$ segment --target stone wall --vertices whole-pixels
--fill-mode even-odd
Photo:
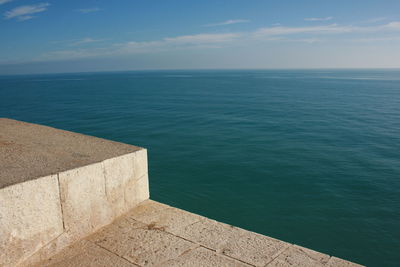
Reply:
[[[102,161],[63,171],[50,175],[11,185],[0,189],[0,266],[12,266],[29,264],[43,260],[58,252],[63,248],[109,224],[115,219],[134,207],[141,202],[149,198],[147,155],[147,149],[141,149],[134,152],[106,159]],[[1,169],[8,166],[0,166]]]

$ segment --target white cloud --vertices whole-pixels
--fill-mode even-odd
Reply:
[[[371,23],[380,22],[388,19],[385,17],[376,17],[378,18],[373,18],[366,21],[367,23]]]
[[[238,34],[234,33],[226,33],[224,34],[204,34],[188,35],[169,38],[164,38],[164,42],[168,43],[181,44],[197,44],[214,43],[218,43],[230,41],[238,37]]]
[[[242,23],[246,23],[250,22],[250,20],[244,19],[237,19],[233,20],[229,20],[222,22],[210,24],[205,25],[203,26],[210,27],[219,26],[235,24]]]
[[[13,1],[14,0],[0,0],[0,5]]]
[[[363,33],[384,32],[382,31],[389,32],[400,31],[400,21],[395,21],[386,24],[375,26],[363,26],[365,27],[346,25],[348,26],[343,26],[335,24],[326,25],[320,26],[298,27],[282,27],[284,26],[262,28],[254,32],[254,37],[273,36],[281,36],[297,34],[334,34],[357,33]]]
[[[73,41],[70,45],[71,46],[76,46],[84,44],[94,43],[99,42],[106,40],[107,39],[95,39],[91,38],[87,37],[89,38],[85,38],[78,40]]]
[[[356,38],[349,41],[353,42],[366,43],[385,42],[400,41],[400,37],[383,37],[379,38]]]
[[[51,4],[47,3],[38,3],[40,4],[32,5],[20,6],[13,9],[4,13],[5,20],[6,19],[16,19],[20,21],[28,20],[33,18],[32,14],[34,14],[46,11],[48,7]]]
[[[400,22],[395,21],[383,25],[359,27],[348,25],[342,26],[335,24],[322,26],[302,27],[288,27],[280,26],[263,28],[253,31],[217,34],[208,33],[170,37],[151,41],[133,41],[109,45],[105,45],[95,48],[82,48],[76,49],[55,51],[44,54],[39,60],[55,60],[94,57],[126,55],[144,53],[153,53],[163,51],[181,50],[188,49],[223,48],[234,45],[241,45],[250,47],[260,41],[265,42],[298,42],[312,44],[326,42],[321,35],[326,34],[335,35],[346,34],[346,39],[342,39],[343,41],[360,42],[398,41],[397,32],[400,32]],[[84,44],[102,41],[97,39],[87,38],[79,40],[72,40],[72,45]],[[377,36],[378,33],[384,33],[386,36]],[[391,33],[396,33],[396,36],[387,36]]]
[[[315,18],[306,18],[303,20],[308,21],[328,21],[333,19],[333,17],[329,16],[330,17]]]
[[[91,7],[93,8],[88,8],[76,10],[79,12],[84,14],[96,12],[100,11],[101,9],[97,7]]]
[[[395,22],[391,22],[385,25],[383,25],[383,28],[386,29],[396,30],[400,30],[400,21],[393,21]]]
[[[289,35],[293,34],[316,33],[345,33],[350,32],[354,30],[354,27],[350,26],[339,26],[335,24],[331,24],[333,25],[320,26],[300,27],[286,27],[282,26],[262,28],[256,31],[255,30],[254,36],[260,36]]]
[[[145,53],[149,52],[169,50],[191,48],[219,48],[222,44],[231,42],[241,36],[239,33],[227,33],[225,34],[202,34],[188,35],[173,37],[168,37],[161,40],[144,42],[129,42],[116,45],[116,53]]]
[[[204,34],[186,35],[174,37],[168,37],[160,40],[152,41],[137,42],[135,41],[115,44],[110,47],[103,47],[91,49],[61,50],[49,52],[41,56],[39,60],[52,60],[71,59],[92,57],[101,56],[120,55],[131,54],[146,53],[160,51],[179,49],[202,48],[219,48],[220,44],[228,43],[242,36],[238,33],[227,33],[223,34]],[[89,38],[85,38],[81,40],[73,43],[75,44],[79,44],[101,41]]]

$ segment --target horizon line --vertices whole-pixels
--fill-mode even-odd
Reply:
[[[19,76],[42,75],[52,75],[75,74],[84,74],[107,73],[112,73],[135,72],[146,72],[169,71],[253,71],[251,70],[258,71],[263,70],[267,71],[278,70],[294,70],[292,71],[299,70],[352,70],[400,70],[400,67],[348,67],[344,68],[340,67],[325,67],[321,68],[204,68],[182,69],[170,69],[166,68],[154,69],[137,69],[117,70],[85,71],[75,72],[77,71],[58,72],[28,73],[2,74],[0,72],[0,76]]]

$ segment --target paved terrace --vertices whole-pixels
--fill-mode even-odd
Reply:
[[[147,151],[142,148],[46,127],[7,119],[0,119],[0,266],[350,266],[361,266],[347,261],[216,221],[150,200],[149,195],[147,167]]]
[[[362,266],[347,261],[262,235],[219,222],[185,211],[150,200],[146,200],[127,214],[94,234],[66,249],[57,255],[37,265],[38,266],[174,266],[235,266],[239,267],[262,266],[275,267],[282,266],[344,266],[351,267]]]

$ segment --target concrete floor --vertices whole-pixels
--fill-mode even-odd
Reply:
[[[216,266],[339,266],[361,266],[350,262],[298,246],[222,223],[150,200],[146,200],[127,214],[90,236],[65,249],[56,255],[35,266]]]

